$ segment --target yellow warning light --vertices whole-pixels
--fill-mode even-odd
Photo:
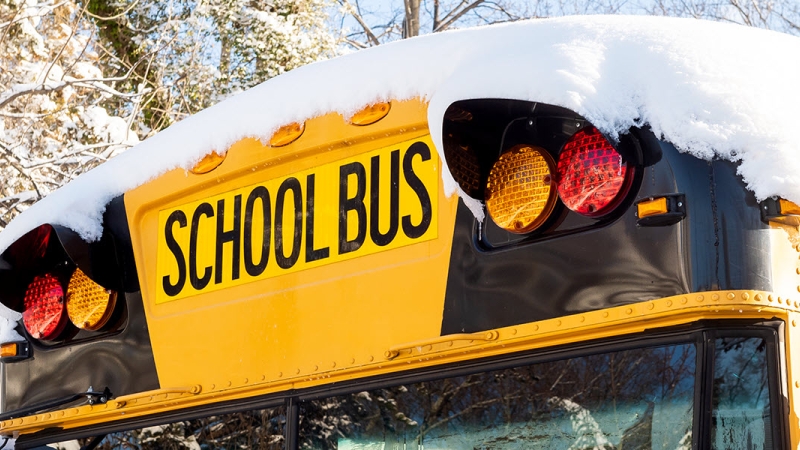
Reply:
[[[552,175],[555,163],[551,155],[543,148],[526,145],[518,145],[500,156],[491,169],[488,179],[486,193],[486,205],[491,218],[500,227],[512,233],[527,233],[537,228],[549,217],[556,203],[556,190]]]
[[[80,270],[76,269],[68,283],[66,305],[69,318],[78,328],[94,331],[101,329],[110,319],[116,304],[116,292],[107,290],[93,281]]]
[[[657,198],[637,203],[637,215],[639,218],[643,218],[656,215],[665,214],[669,212],[667,201],[668,200],[664,197]]]
[[[12,357],[17,356],[18,351],[18,347],[17,343],[5,343],[0,346],[0,358]]]
[[[390,112],[391,106],[389,102],[382,102],[367,106],[353,115],[349,120],[351,124],[360,126],[369,125],[377,122],[386,116]]]
[[[304,133],[304,123],[297,123],[295,122],[281,127],[273,134],[269,141],[269,145],[272,147],[280,147],[288,145],[298,139]]]
[[[213,170],[219,166],[224,160],[226,155],[219,155],[216,151],[212,151],[212,152],[204,156],[190,171],[195,174],[204,174],[209,172]]]

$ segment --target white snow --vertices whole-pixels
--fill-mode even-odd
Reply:
[[[800,57],[800,38],[752,28],[687,19],[615,16],[584,16],[530,21],[441,33],[384,45],[293,70],[178,123],[66,185],[20,215],[0,235],[0,253],[26,232],[43,223],[61,224],[77,231],[86,239],[97,239],[101,233],[100,221],[104,205],[114,197],[172,169],[188,167],[212,150],[223,151],[243,137],[256,137],[264,141],[280,126],[335,111],[347,114],[375,101],[421,97],[429,101],[429,123],[435,144],[441,153],[441,127],[444,110],[454,101],[472,98],[511,98],[560,105],[583,115],[602,131],[615,136],[632,126],[646,124],[680,149],[706,159],[717,157],[741,162],[739,172],[758,199],[779,195],[800,203],[800,158],[795,157],[797,108],[800,103]],[[445,170],[445,189],[449,195],[457,191],[456,185]],[[481,204],[460,193],[478,216],[483,214]]]

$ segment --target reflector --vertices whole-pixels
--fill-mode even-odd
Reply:
[[[56,338],[63,330],[66,323],[63,287],[56,276],[51,274],[46,274],[35,277],[28,287],[24,299],[23,323],[29,334],[38,339],[50,340]]]
[[[116,303],[116,293],[107,290],[93,281],[80,270],[76,269],[69,282],[67,290],[67,313],[72,323],[79,328],[94,331],[101,329],[109,320],[114,310]]]
[[[601,216],[611,211],[627,192],[633,170],[627,164],[616,150],[595,127],[591,126],[577,132],[565,144],[558,161],[558,192],[565,205],[571,210],[590,217]]]
[[[556,198],[552,178],[554,161],[547,151],[539,147],[519,145],[504,153],[493,166],[489,174],[486,193],[486,207],[492,219],[499,227],[514,233],[526,233],[534,230],[544,222],[553,210]]]

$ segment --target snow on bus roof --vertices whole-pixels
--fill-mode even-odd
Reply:
[[[0,253],[23,234],[43,223],[67,225],[88,240],[100,238],[103,206],[114,197],[174,168],[188,168],[211,150],[224,150],[245,136],[266,140],[279,126],[336,111],[346,114],[377,100],[421,98],[429,101],[429,125],[435,144],[441,153],[441,128],[444,111],[453,101],[476,98],[506,98],[534,101],[567,107],[588,119],[603,132],[613,136],[635,125],[649,124],[653,131],[680,149],[705,159],[722,158],[741,162],[739,172],[758,199],[779,195],[800,203],[800,158],[795,157],[797,108],[800,103],[800,57],[800,38],[742,26],[687,19],[622,16],[583,16],[520,22],[440,33],[371,48],[342,57],[305,66],[268,81],[174,125],[59,189],[18,216],[0,235]],[[459,190],[446,170],[444,186],[449,195]],[[475,200],[469,202],[476,215],[482,215],[481,206]]]

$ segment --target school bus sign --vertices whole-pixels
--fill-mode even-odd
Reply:
[[[259,183],[159,212],[156,303],[162,303],[250,282],[430,240],[437,238],[439,163],[429,135],[289,175]]]

